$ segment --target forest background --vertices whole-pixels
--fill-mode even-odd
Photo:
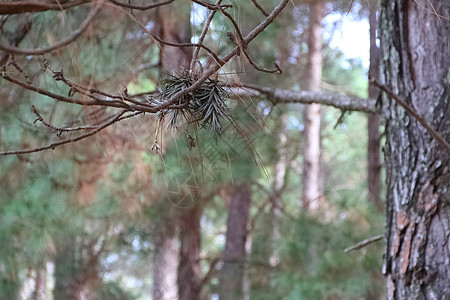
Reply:
[[[73,99],[79,96],[84,101],[98,89],[116,95],[116,103],[136,98],[155,106],[157,95],[172,96],[170,88],[179,83],[189,66],[192,47],[171,47],[160,40],[176,43],[198,43],[200,37],[215,54],[237,47],[235,25],[224,13],[216,13],[205,36],[201,34],[210,13],[203,1],[165,1],[169,5],[140,10],[131,6],[146,5],[145,1],[135,1],[127,7],[111,1],[91,6],[83,4],[61,10],[45,10],[39,13],[2,15],[0,42],[28,49],[51,45],[90,23],[75,41],[48,53],[1,55],[3,77],[0,82],[0,150],[35,149],[29,153],[0,156],[0,296],[5,299],[268,299],[385,299],[386,290],[382,270],[385,222],[380,151],[383,128],[376,119],[370,132],[367,113],[319,106],[317,154],[313,159],[318,171],[304,171],[309,167],[308,107],[295,100],[276,101],[263,87],[298,91],[327,92],[351,98],[377,98],[377,91],[369,90],[367,63],[358,58],[349,58],[331,42],[340,34],[343,18],[371,22],[371,63],[375,65],[377,3],[363,1],[306,2],[292,1],[270,26],[258,35],[249,48],[238,47],[241,52],[208,79],[218,98],[225,94],[227,109],[217,104],[216,113],[231,112],[218,120],[210,117],[197,127],[189,116],[177,116],[173,110],[128,115],[105,129],[76,142],[77,131],[95,129],[87,126],[113,119],[111,106],[77,106],[29,89],[31,85]],[[278,1],[266,0],[255,6],[255,1],[220,1],[243,32],[251,31]],[[214,65],[216,57],[203,48],[191,70]],[[315,172],[318,195],[308,198],[305,194],[307,176]],[[311,52],[320,56],[319,82],[311,80],[316,74]],[[375,241],[361,248],[343,252],[348,248],[368,238]],[[13,41],[23,24],[29,29],[18,41]],[[259,66],[274,66],[276,75]],[[95,9],[101,6],[101,11],[88,22]],[[70,142],[60,146],[54,144],[72,138]],[[46,151],[37,151],[42,145],[50,145]]]

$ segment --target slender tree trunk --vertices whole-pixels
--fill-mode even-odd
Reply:
[[[386,137],[385,156],[387,175],[387,202],[386,247],[384,271],[387,278],[387,293],[389,299],[450,299],[450,240],[450,153],[433,139],[418,121],[408,115],[394,100],[384,95],[382,103],[382,114],[386,121]],[[450,1],[430,0],[383,0],[381,7],[381,48],[382,66],[381,79],[427,122],[448,141],[450,141],[450,86],[449,82],[450,52],[450,44],[448,38],[450,34]]]
[[[223,265],[220,278],[220,300],[240,300],[244,299],[245,258],[246,252],[247,226],[249,215],[249,209],[251,198],[251,187],[246,183],[242,183],[235,185],[231,194],[231,199],[227,224],[227,231],[225,249],[223,253]]]
[[[168,206],[163,209],[164,221],[160,223],[160,229],[155,244],[156,249],[153,261],[153,300],[172,300],[177,298],[177,294],[181,296],[191,291],[183,290],[190,287],[187,283],[183,284],[186,268],[192,269],[188,272],[197,273],[196,268],[192,268],[191,261],[185,257],[178,268],[179,256],[179,246],[178,237],[176,233],[177,220],[175,220],[175,211],[177,208],[173,206]],[[179,43],[189,43],[191,38],[190,25],[190,2],[184,1],[173,6],[167,7],[161,7],[157,9],[156,24],[159,35],[164,41]],[[161,45],[160,61],[162,71],[168,73],[181,72],[188,69],[192,55],[192,49],[189,47],[173,47]],[[181,249],[181,256],[190,247],[196,247],[200,248],[200,245],[196,246],[188,246],[189,242],[184,240],[184,249]],[[192,235],[187,235],[194,237],[196,233],[191,232]],[[184,274],[177,275],[179,270]],[[182,212],[181,219],[185,218]],[[177,289],[179,283],[181,288]]]
[[[46,300],[47,298],[46,292],[47,282],[47,271],[45,265],[43,268],[36,270],[35,289],[34,288],[33,300]]]
[[[180,227],[180,238],[181,242],[179,263],[178,272],[178,288],[179,300],[183,300],[200,299],[201,285],[200,286],[201,277],[200,262],[201,238],[201,230],[200,221],[203,211],[201,203],[197,202],[194,207],[187,209],[183,209],[180,213],[179,223]]]
[[[79,285],[81,280],[78,276],[78,271],[79,267],[76,260],[76,256],[75,251],[76,245],[72,245],[71,247],[64,247],[64,249],[59,250],[59,252],[55,259],[55,276],[54,299],[58,299],[77,300],[78,298]]]
[[[305,210],[318,210],[322,196],[321,185],[321,108],[321,104],[310,104],[305,107],[304,118],[305,127],[304,130],[304,158],[302,181],[303,185],[302,194],[302,203]],[[310,4],[309,38],[308,39],[308,90],[316,92],[320,90],[320,86],[322,75],[322,30],[321,25],[324,3],[316,1]]]
[[[379,122],[379,118],[378,114],[368,114],[368,184],[369,198],[380,211],[384,207],[380,197],[381,193],[381,180],[380,143]],[[379,79],[379,64],[380,58],[379,49],[376,44],[377,20],[376,15],[379,7],[378,0],[370,0],[369,5],[370,42],[370,60],[369,77]],[[368,94],[370,99],[377,99],[379,95],[379,90],[373,84],[369,84],[369,89]]]
[[[179,247],[176,232],[175,221],[167,216],[165,216],[163,221],[159,226],[159,230],[155,242],[155,252],[153,258],[153,300],[172,300],[177,299],[177,277],[178,255],[178,251]]]

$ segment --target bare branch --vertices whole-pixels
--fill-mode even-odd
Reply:
[[[25,50],[20,48],[6,45],[0,45],[0,50],[5,52],[14,54],[33,55],[41,55],[55,50],[65,46],[71,43],[77,39],[88,27],[95,17],[99,12],[105,0],[99,0],[95,6],[93,6],[90,12],[86,18],[79,27],[79,28],[74,31],[69,37],[54,44],[48,47],[29,50]]]
[[[152,9],[157,7],[166,5],[171,3],[175,1],[176,0],[168,0],[157,3],[149,4],[151,5],[142,6],[134,5],[127,3],[123,3],[118,1],[112,0],[107,0],[110,2],[116,5],[121,7],[139,10],[147,10]]]
[[[378,235],[364,240],[354,245],[350,246],[345,249],[344,248],[344,253],[347,253],[353,250],[357,250],[367,246],[370,244],[380,240],[383,239],[384,235]]]
[[[204,24],[203,28],[198,41],[198,44],[202,44],[205,38],[208,31],[213,18],[216,12],[216,10],[212,10],[209,14],[207,19]],[[201,47],[197,46],[194,49],[190,66],[190,69],[192,72],[198,59],[200,48]],[[218,0],[215,5],[220,5],[221,1],[223,0]]]
[[[202,76],[198,79],[189,87],[179,92],[174,95],[169,99],[155,108],[159,110],[163,109],[177,102],[178,99],[200,87],[202,83],[206,81],[209,77],[219,70],[222,64],[218,63],[212,65],[209,69],[204,72]],[[248,44],[260,33],[271,24],[274,20],[288,4],[289,0],[281,0],[279,4],[275,7],[268,17],[256,27],[245,37],[244,41]],[[220,60],[224,63],[227,62],[237,54],[239,50],[239,46],[237,46],[233,49]]]
[[[71,8],[91,1],[92,0],[77,0],[73,1],[69,1],[64,3],[50,3],[50,1],[34,2],[36,1],[16,1],[0,2],[0,15],[7,15],[27,13],[48,11],[49,10],[63,10]]]
[[[27,154],[32,153],[39,152],[50,149],[54,149],[59,146],[70,143],[73,143],[94,135],[104,129],[117,122],[121,120],[121,116],[126,112],[126,110],[122,110],[115,115],[112,119],[98,126],[93,130],[86,133],[78,136],[74,138],[65,139],[58,142],[55,142],[45,146],[28,149],[17,150],[9,151],[4,151],[0,152],[0,155],[8,155]]]
[[[414,118],[434,137],[439,144],[443,147],[450,153],[450,143],[446,141],[444,137],[425,121],[423,117],[421,116],[410,106],[394,92],[390,88],[385,85],[381,84],[378,80],[372,78],[368,81],[376,86],[386,93],[390,97],[395,100],[395,102],[404,108],[408,115]]]
[[[258,4],[256,0],[252,0],[252,1],[255,6],[255,7],[259,9],[263,15],[267,17],[269,14]]]
[[[364,99],[337,94],[305,91],[296,91],[272,88],[263,87],[247,84],[240,84],[238,85],[227,85],[232,88],[233,93],[240,96],[244,95],[255,96],[264,96],[269,98],[274,104],[283,103],[301,103],[306,104],[317,103],[332,106],[336,108],[351,111],[360,111],[370,113],[377,113],[376,106],[376,99]]]

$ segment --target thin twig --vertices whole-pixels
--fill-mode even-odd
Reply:
[[[378,235],[364,240],[354,245],[350,246],[345,249],[344,248],[344,253],[347,253],[353,250],[357,250],[367,246],[372,243],[376,242],[382,239],[383,239],[384,235]]]
[[[403,107],[408,114],[419,122],[436,140],[442,146],[450,153],[450,143],[445,140],[444,137],[425,121],[423,117],[421,116],[410,106],[393,91],[388,87],[386,85],[382,84],[377,80],[373,78],[370,78],[369,81],[387,94],[393,99],[394,99],[396,103]]]
[[[79,28],[74,31],[69,37],[58,42],[48,47],[29,50],[25,50],[17,47],[5,45],[0,45],[0,50],[8,53],[28,55],[41,55],[55,50],[65,46],[71,43],[77,39],[88,27],[95,17],[99,12],[105,0],[99,0],[96,5],[93,6],[90,12],[86,18],[79,27]]]
[[[84,134],[78,136],[74,138],[65,139],[58,142],[55,142],[45,146],[28,149],[19,150],[5,151],[0,152],[0,155],[11,155],[26,154],[44,151],[45,150],[52,149],[52,150],[59,146],[70,143],[73,143],[94,135],[118,121],[119,121],[121,116],[127,111],[122,109],[119,113],[117,113],[113,119],[100,125],[94,130],[88,132]]]
[[[207,19],[204,23],[204,25],[197,44],[203,44],[203,42],[209,29],[211,23],[214,16],[216,12],[216,10],[212,10],[209,14]],[[192,72],[198,59],[199,51],[200,51],[200,47],[196,46],[194,49],[190,66],[190,69]],[[218,0],[215,5],[220,5],[221,1],[223,0]]]
[[[219,69],[222,65],[218,64],[214,64],[204,72],[202,76],[195,81],[192,85],[185,89],[176,93],[169,99],[155,108],[159,110],[163,109],[177,102],[178,99],[200,87],[205,81]],[[275,7],[266,19],[257,26],[245,37],[244,41],[248,44],[258,35],[273,22],[273,21],[281,12],[285,8],[289,1],[290,0],[281,0],[279,4]],[[239,46],[237,46],[228,53],[221,59],[223,63],[227,62],[237,54],[239,50]]]
[[[255,7],[259,9],[263,15],[267,17],[269,15],[263,8],[263,7],[258,4],[256,0],[252,0],[252,1],[255,6]]]
[[[121,7],[139,10],[147,10],[155,8],[161,6],[167,5],[175,1],[176,0],[171,0],[163,1],[158,3],[154,3],[149,5],[142,6],[134,5],[113,0],[107,0],[110,2],[116,5]]]
[[[77,1],[72,1],[64,3],[60,3],[54,4],[42,2],[30,1],[20,1],[0,2],[0,15],[5,15],[20,14],[32,12],[41,12],[51,10],[64,10],[70,8],[89,2],[91,0],[75,0]]]

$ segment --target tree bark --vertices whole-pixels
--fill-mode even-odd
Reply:
[[[246,254],[245,248],[247,237],[247,226],[249,215],[249,209],[251,198],[251,187],[246,182],[235,185],[231,195],[231,199],[227,224],[227,231],[225,249],[223,253],[223,265],[220,278],[220,300],[240,300],[244,299],[245,258]]]
[[[367,182],[368,184],[369,198],[374,204],[377,209],[382,210],[383,204],[380,196],[381,194],[381,175],[380,148],[379,117],[378,114],[372,113],[368,113],[368,175]],[[370,42],[370,60],[369,77],[379,80],[379,61],[380,59],[379,48],[376,43],[377,22],[378,0],[370,0],[369,5]],[[369,98],[376,99],[379,97],[379,89],[370,83],[368,92]]]
[[[386,135],[385,158],[387,174],[387,211],[385,264],[383,269],[387,278],[387,295],[389,299],[450,299],[450,240],[450,153],[434,140],[426,130],[391,99],[386,96],[382,102],[382,114],[386,121]],[[382,62],[381,80],[393,90],[429,124],[443,136],[446,140],[450,140],[450,87],[449,83],[450,47],[448,40],[450,33],[450,1],[428,0],[383,0],[380,17]]]
[[[165,215],[163,220],[159,226],[159,230],[155,242],[155,252],[153,258],[153,300],[172,300],[177,299],[177,277],[178,255],[178,251],[179,247],[176,232],[175,220]]]
[[[181,245],[180,250],[180,254],[178,270],[178,290],[179,300],[183,300],[200,299],[201,285],[200,255],[201,245],[201,232],[200,219],[203,212],[203,208],[201,203],[197,202],[195,206],[181,211],[179,220]]]
[[[304,147],[302,185],[303,186],[301,198],[303,206],[305,210],[316,210],[319,208],[322,196],[321,171],[320,165],[321,163],[321,105],[316,103],[305,106],[304,121],[305,126],[304,131]],[[310,4],[309,38],[308,39],[308,90],[314,92],[319,91],[322,75],[322,32],[321,25],[324,3],[316,1]]]
[[[165,206],[163,210],[163,217],[164,221],[159,224],[160,228],[155,244],[156,249],[153,261],[153,299],[158,300],[172,300],[177,298],[177,294],[182,295],[191,292],[183,288],[190,288],[189,284],[184,284],[180,281],[184,280],[184,274],[178,275],[178,271],[196,273],[192,268],[190,258],[183,258],[183,266],[178,266],[179,252],[179,246],[178,237],[176,233],[177,220],[175,220],[175,206]],[[161,7],[156,10],[156,25],[159,37],[165,41],[175,43],[189,43],[191,38],[190,25],[190,2],[186,1],[175,6],[165,7]],[[188,47],[173,47],[161,44],[160,61],[161,71],[166,73],[181,72],[189,68],[190,61],[192,56],[192,49]],[[184,240],[184,247],[188,247],[189,242]],[[181,255],[183,255],[183,251],[190,251],[186,249],[181,249]],[[185,269],[190,267],[190,272]],[[184,215],[180,217],[184,220]],[[179,283],[181,288],[177,288]],[[195,236],[194,232],[191,236]]]
[[[46,293],[47,287],[47,272],[45,264],[41,269],[37,269],[36,272],[35,287],[33,296],[33,300],[46,300],[47,298],[47,291]]]

